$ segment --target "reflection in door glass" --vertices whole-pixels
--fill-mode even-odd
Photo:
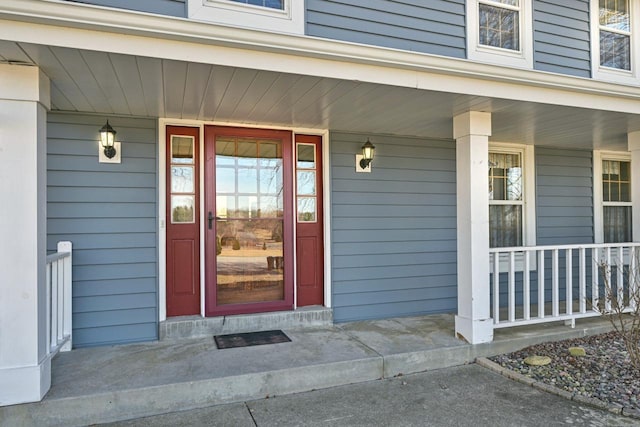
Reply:
[[[215,222],[218,242],[216,265],[217,304],[222,305],[280,301],[284,299],[283,204],[283,189],[282,150],[280,141],[225,137],[216,140],[216,212],[219,219]]]

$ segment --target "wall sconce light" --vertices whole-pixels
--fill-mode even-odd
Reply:
[[[356,154],[356,172],[371,172],[371,163],[374,157],[375,153],[375,147],[370,141],[368,137],[367,140],[362,147],[362,154]]]
[[[107,122],[100,130],[100,138],[99,163],[121,163],[120,148],[120,143],[115,141],[116,132],[107,120]]]

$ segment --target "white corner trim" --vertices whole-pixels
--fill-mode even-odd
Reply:
[[[296,0],[284,0],[285,4],[284,10],[280,10],[223,0],[187,0],[187,16],[192,19],[220,24],[250,28],[268,31],[304,35],[305,15],[304,1]]]
[[[519,13],[520,43],[520,50],[516,51],[480,45],[479,40],[479,29],[478,25],[479,19],[479,4],[478,0],[466,0],[467,46],[468,58],[475,61],[505,66],[529,69],[533,69],[533,34],[532,1],[526,0],[521,0],[521,4]]]

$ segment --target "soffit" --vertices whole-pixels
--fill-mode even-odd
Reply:
[[[37,64],[51,80],[52,110],[195,120],[254,125],[275,126],[440,138],[452,138],[452,116],[471,110],[492,112],[493,141],[521,143],[568,148],[625,150],[627,132],[640,130],[640,115],[557,105],[557,99],[548,104],[460,94],[331,78],[111,53],[6,41],[0,41],[0,61]]]

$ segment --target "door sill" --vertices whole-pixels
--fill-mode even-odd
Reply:
[[[251,332],[278,329],[300,329],[332,326],[333,322],[332,309],[320,306],[308,306],[295,310],[250,314],[230,315],[204,318],[200,316],[184,316],[166,319],[168,320],[159,323],[160,341],[208,337],[233,333]]]

